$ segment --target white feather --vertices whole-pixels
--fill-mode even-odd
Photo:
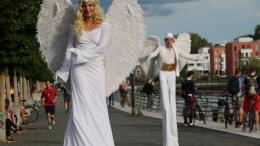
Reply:
[[[177,46],[180,50],[178,51],[181,51],[187,54],[190,54],[191,50],[191,43],[190,34],[185,32],[181,33],[180,33],[175,41],[174,46]],[[181,71],[187,63],[188,62],[187,60],[183,58],[179,58],[180,61],[178,62],[179,64],[178,63],[179,67],[180,72]]]
[[[68,40],[69,30],[73,20],[73,10],[70,4],[69,4],[64,0],[44,0],[42,4],[41,3],[41,8],[40,12],[38,16],[37,27],[37,37],[40,44],[40,50],[48,65],[48,66],[52,72],[56,72],[61,66],[62,62],[63,62],[66,50]]]
[[[105,60],[106,82],[106,95],[109,96],[110,94],[118,89],[120,83],[122,83],[138,63],[138,60],[141,54],[143,49],[143,45],[145,29],[143,18],[143,12],[140,6],[138,5],[137,0],[114,0],[108,11],[107,16],[107,20],[111,27],[111,31],[112,37],[110,44],[109,44],[105,54]]]
[[[149,60],[147,60],[149,55],[158,47],[160,46],[160,40],[158,36],[151,36],[147,38],[144,42],[144,49],[142,54],[143,54],[141,58],[139,60],[142,68],[146,75],[148,75],[149,78],[153,78],[154,66],[156,59],[157,58],[153,58]]]

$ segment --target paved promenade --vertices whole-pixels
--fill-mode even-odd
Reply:
[[[110,108],[109,110],[111,123],[115,142],[116,146],[162,146],[162,129],[161,122],[160,118],[140,117],[131,117],[129,113],[123,112],[115,108]],[[56,124],[53,130],[48,130],[47,127],[46,117],[41,108],[41,114],[39,119],[37,122],[26,127],[27,131],[23,133],[19,134],[13,134],[17,141],[16,143],[0,143],[0,146],[62,146],[64,133],[67,119],[68,115],[64,113],[63,109],[63,105],[62,99],[59,99],[57,107],[56,118]],[[236,135],[204,128],[198,127],[183,127],[182,124],[178,124],[180,146],[260,146],[260,141],[259,139]],[[129,110],[130,108],[125,107],[124,110]]]

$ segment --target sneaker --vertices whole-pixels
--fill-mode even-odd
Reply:
[[[52,123],[54,125],[57,123],[53,120]]]
[[[196,124],[192,123],[189,123],[188,126],[190,127],[192,127]]]
[[[52,125],[49,125],[48,128],[50,130],[52,130]]]
[[[7,142],[10,143],[16,142],[16,140],[11,137],[9,138],[7,138]]]
[[[25,129],[21,127],[17,127],[17,130],[15,131],[20,132],[25,132]]]
[[[186,123],[184,123],[184,127],[187,127],[189,125]]]

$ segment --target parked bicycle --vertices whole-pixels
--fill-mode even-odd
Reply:
[[[26,121],[26,122],[33,123],[37,121],[39,117],[39,111],[37,106],[37,102],[33,100],[32,103],[33,104],[26,105],[24,104],[26,100],[25,99],[21,100],[20,100],[21,102],[21,106],[24,107],[20,109],[25,111],[23,112],[26,114],[24,114]]]
[[[206,115],[208,111],[207,109],[209,106],[209,102],[207,98],[202,98],[201,96],[197,96],[196,98],[195,105],[196,103],[194,113],[193,125],[195,125],[195,122],[197,118],[199,121],[203,121],[204,124],[206,124]],[[204,108],[200,105],[204,104]],[[198,102],[198,99],[200,99],[200,102]]]
[[[224,105],[224,119],[225,127],[227,130],[228,124],[232,125],[234,119],[233,112],[234,114],[233,107],[234,106],[233,103],[234,101],[233,96],[229,95],[231,94],[227,94],[222,97],[225,97],[225,100],[219,100],[219,103],[217,104],[222,105],[220,104]],[[220,103],[223,102],[225,103]]]

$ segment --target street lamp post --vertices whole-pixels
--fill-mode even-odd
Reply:
[[[133,73],[131,73],[131,93],[132,101],[131,106],[132,104],[132,116],[136,115],[135,114],[135,70],[134,68]]]

